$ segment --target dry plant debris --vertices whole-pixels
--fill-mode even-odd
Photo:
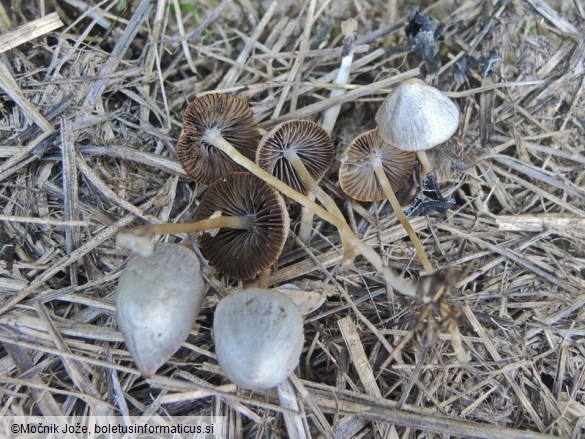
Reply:
[[[232,437],[545,437],[584,437],[585,428],[585,8],[580,1],[530,0],[475,2],[420,2],[416,13],[411,2],[368,0],[290,2],[207,0],[191,3],[138,0],[103,2],[49,1],[0,4],[0,293],[0,356],[3,414],[69,415],[82,413],[132,415],[162,411],[175,415],[227,415],[219,434]],[[114,292],[129,253],[115,246],[115,233],[129,225],[189,221],[206,186],[189,181],[179,165],[175,151],[185,108],[193,98],[214,92],[230,93],[248,101],[262,130],[299,117],[322,124],[325,111],[338,157],[321,186],[338,204],[355,233],[375,249],[392,268],[415,280],[423,269],[400,224],[386,204],[353,202],[340,191],[337,179],[340,157],[352,138],[375,127],[374,114],[394,85],[419,76],[454,99],[461,112],[461,126],[455,138],[428,156],[440,177],[442,194],[457,201],[455,209],[410,221],[434,267],[459,267],[443,273],[458,281],[419,301],[390,296],[371,266],[360,257],[350,268],[340,269],[341,245],[336,230],[316,217],[312,241],[305,243],[292,237],[266,282],[270,287],[301,282],[328,297],[324,305],[305,318],[305,346],[297,372],[286,385],[288,398],[279,400],[275,390],[250,393],[228,384],[216,363],[211,330],[217,299],[242,287],[202,263],[209,286],[201,314],[185,345],[149,380],[141,378],[115,325]],[[415,182],[398,194],[405,206],[413,200]],[[300,208],[290,205],[291,232],[297,231]],[[165,237],[197,249],[188,235]],[[337,73],[344,60],[351,63],[349,75]],[[343,30],[341,23],[354,18],[358,26]],[[457,346],[469,354],[468,362],[457,357]]]

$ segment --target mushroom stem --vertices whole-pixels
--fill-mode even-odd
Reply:
[[[427,255],[417,235],[404,214],[401,206],[384,171],[383,167],[379,159],[374,162],[374,171],[382,189],[390,203],[397,217],[409,236],[414,246],[426,272],[430,274],[435,270],[429,260]]]
[[[270,268],[268,268],[260,272],[258,283],[258,287],[261,288],[268,288],[270,283]]]
[[[421,174],[423,178],[430,172],[431,172],[433,167],[431,162],[425,150],[421,150],[416,152],[418,158],[421,164],[422,168],[422,172]]]
[[[294,150],[286,150],[283,155],[289,162],[300,177],[304,184],[309,190],[323,205],[327,211],[335,215],[344,221],[345,221],[342,213],[332,198],[325,192],[321,188],[318,184],[312,177],[302,161]],[[348,242],[343,240],[342,242],[345,260],[353,260],[355,257],[355,251],[354,247],[347,247]],[[308,222],[302,222],[299,237],[306,237],[306,232],[302,229],[305,227],[310,227],[310,223],[312,223],[312,214],[308,219],[306,214],[302,216]],[[303,215],[306,210],[312,210],[303,206]],[[305,244],[309,241],[303,241]]]
[[[298,234],[298,237],[301,242],[307,245],[310,241],[312,233],[312,226],[313,222],[314,214],[311,210],[305,207],[302,207],[301,211],[300,226]],[[315,195],[310,192],[307,196],[311,201],[315,200]]]
[[[337,228],[341,239],[345,243],[344,248],[354,248],[366,258],[383,277],[386,283],[392,288],[404,295],[414,297],[416,293],[416,284],[401,277],[389,267],[384,265],[380,256],[373,248],[366,244],[355,235],[345,220],[332,214],[286,184],[261,168],[251,160],[247,158],[222,137],[219,131],[213,129],[207,131],[203,140],[219,149],[229,156],[232,160],[251,172],[259,178],[270,184],[285,195],[303,206],[312,210],[317,215]]]
[[[132,230],[133,233],[144,233],[149,236],[166,234],[181,233],[194,233],[209,230],[226,228],[237,229],[251,229],[254,225],[254,218],[246,216],[241,217],[219,216],[194,222],[167,224],[150,224],[138,227]]]
[[[284,154],[285,158],[289,161],[302,180],[304,184],[308,188],[330,213],[331,213],[342,219],[344,218],[342,213],[332,198],[325,192],[321,188],[315,180],[311,176],[304,164],[295,151],[291,150],[287,150]]]

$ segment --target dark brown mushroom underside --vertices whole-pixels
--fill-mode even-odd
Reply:
[[[261,271],[271,266],[278,258],[284,246],[288,232],[289,222],[288,215],[283,199],[275,189],[252,174],[245,172],[235,172],[215,181],[204,194],[196,213],[196,220],[206,219],[220,211],[223,216],[250,216],[255,218],[255,226],[249,230],[222,229],[214,236],[203,234],[199,241],[203,253],[210,265],[226,276],[239,280],[252,279]]]
[[[284,155],[286,150],[294,150],[314,180],[319,181],[328,170],[333,160],[334,152],[332,141],[328,133],[316,123],[304,120],[292,120],[281,124],[275,127],[261,139],[256,156],[256,161],[258,165],[299,192],[307,195],[308,189],[298,175]]]
[[[206,143],[203,139],[206,132],[211,129],[217,129],[224,138],[246,157],[253,160],[258,143],[259,135],[258,124],[246,100],[223,94],[208,94],[194,100],[189,105],[183,117],[183,129],[176,148],[178,158],[183,168],[190,178],[198,182],[209,184],[231,172],[244,170],[224,153],[212,145]]]
[[[378,201],[386,198],[376,178],[373,163],[374,159],[379,158],[382,164],[385,174],[390,182],[392,189],[396,192],[402,188],[412,173],[416,157],[415,152],[402,151],[383,141],[374,129],[355,138],[346,151],[343,157],[339,173],[339,182],[342,190],[355,200],[362,201]]]

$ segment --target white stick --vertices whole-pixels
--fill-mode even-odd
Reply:
[[[344,85],[348,83],[354,54],[353,49],[356,37],[357,25],[357,20],[350,18],[342,23],[342,32],[345,36],[342,47],[342,61],[335,80],[335,84]],[[329,134],[331,134],[335,125],[338,115],[340,111],[341,105],[335,105],[328,109],[324,115],[322,126]],[[344,88],[334,88],[331,92],[330,97],[332,98],[344,94]]]
[[[335,80],[335,84],[344,85],[348,83],[354,54],[353,50],[356,37],[357,23],[356,19],[350,18],[342,23],[342,32],[345,36],[342,47],[342,61]],[[299,233],[299,238],[303,243],[308,244],[312,233],[312,226],[314,214],[311,210],[303,207],[301,218]],[[341,108],[341,104],[330,107],[324,114],[322,126],[330,135],[332,132]],[[344,94],[344,88],[333,88],[330,95],[331,98]]]
[[[301,416],[296,394],[293,387],[288,379],[276,387],[277,388],[280,402],[282,407],[289,409],[283,413],[287,429],[288,437],[292,439],[308,439],[311,437],[305,429],[302,416]]]

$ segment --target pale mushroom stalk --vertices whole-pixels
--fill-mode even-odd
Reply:
[[[261,288],[268,288],[270,283],[270,268],[267,268],[260,273],[258,281],[258,286]]]
[[[284,152],[285,159],[287,159],[311,193],[322,203],[326,210],[343,220],[343,215],[334,201],[318,184],[311,176],[302,161],[294,150],[288,150]],[[301,222],[301,228],[299,232],[299,239],[306,244],[309,240],[313,214],[310,208],[303,207]],[[344,255],[347,255],[346,258],[352,258],[355,251],[352,247],[346,247],[347,242],[342,240]],[[304,230],[308,230],[308,235]]]
[[[422,169],[420,174],[424,177],[423,178],[431,172],[432,172],[433,166],[425,150],[421,150],[416,152],[418,160],[420,161]]]
[[[324,191],[321,188],[315,180],[311,176],[302,161],[294,150],[288,150],[284,152],[284,157],[288,160],[303,182],[328,211],[342,219],[344,218],[342,213],[332,198]]]
[[[414,246],[426,272],[430,274],[435,270],[429,260],[427,255],[417,235],[404,214],[401,206],[397,198],[385,173],[380,160],[376,159],[373,163],[376,176],[383,191],[390,203],[397,217],[410,238]]]
[[[304,244],[308,244],[311,238],[312,232],[312,226],[313,222],[314,214],[312,210],[302,206],[301,212],[300,225],[298,235],[299,240]],[[311,191],[308,196],[312,201],[316,198],[315,194]]]
[[[286,184],[261,168],[251,160],[247,158],[222,137],[218,129],[209,129],[202,138],[205,142],[216,147],[225,153],[234,161],[287,196],[303,206],[311,209],[319,217],[333,225],[338,229],[342,242],[345,242],[344,248],[354,248],[366,258],[383,277],[388,285],[403,295],[414,297],[416,293],[416,284],[401,277],[389,267],[385,266],[379,254],[375,252],[373,248],[366,244],[356,236],[345,221],[321,207],[304,195],[296,191]]]
[[[157,235],[161,235],[181,233],[194,233],[206,231],[216,231],[223,228],[238,229],[244,230],[252,228],[254,224],[253,218],[249,217],[241,217],[220,216],[194,222],[186,223],[164,224],[149,224],[130,229],[121,230],[117,236],[117,241],[118,245],[129,249],[133,252],[145,257],[150,256],[153,251],[153,244],[151,238]]]
[[[210,230],[226,228],[247,230],[254,226],[254,219],[249,216],[239,217],[219,216],[194,222],[167,224],[151,224],[139,227],[133,230],[133,233],[139,233],[144,232],[147,236],[181,233],[195,233]]]

